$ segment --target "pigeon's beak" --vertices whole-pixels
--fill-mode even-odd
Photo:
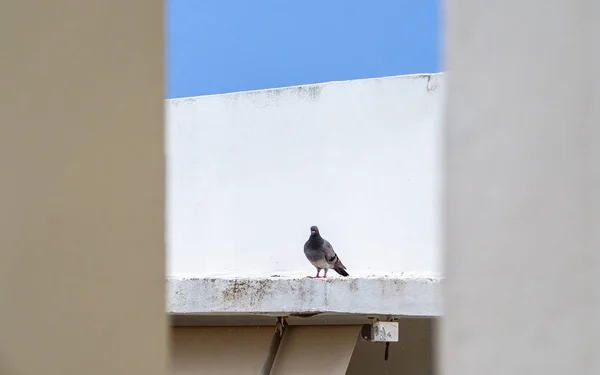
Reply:
[[[311,234],[314,234],[312,235],[316,234],[316,231],[312,230],[314,231],[311,231]]]

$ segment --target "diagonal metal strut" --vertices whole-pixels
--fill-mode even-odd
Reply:
[[[287,317],[277,317],[277,320],[274,334],[273,335],[266,360],[261,371],[261,375],[269,375],[273,366],[277,353],[285,331],[288,325],[288,321]]]

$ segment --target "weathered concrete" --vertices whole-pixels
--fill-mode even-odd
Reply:
[[[326,279],[291,278],[170,278],[167,283],[168,293],[168,312],[172,314],[254,314],[277,315],[295,315],[321,313],[388,315],[395,316],[441,316],[441,305],[439,288],[441,279],[435,276],[404,275],[395,277],[340,278],[334,277]]]

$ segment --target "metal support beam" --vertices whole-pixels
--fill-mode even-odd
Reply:
[[[276,324],[275,331],[273,335],[267,358],[263,367],[261,371],[261,375],[269,375],[270,373],[282,340],[286,329],[288,325],[287,317],[278,317]]]

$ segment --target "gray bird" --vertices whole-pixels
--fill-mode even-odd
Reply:
[[[346,267],[342,263],[329,242],[320,236],[319,229],[315,226],[311,226],[311,234],[304,246],[304,252],[306,257],[317,270],[317,275],[313,278],[320,278],[319,274],[322,269],[324,270],[324,274],[323,278],[325,278],[329,269],[332,269],[342,276],[350,276],[346,271]]]

